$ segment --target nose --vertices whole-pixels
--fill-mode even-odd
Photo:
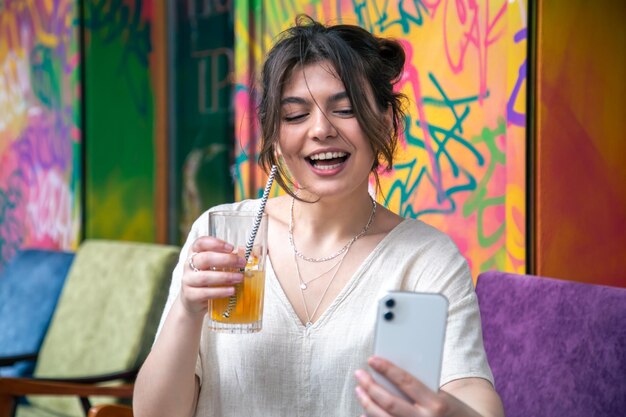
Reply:
[[[333,138],[337,136],[337,131],[335,127],[331,122],[325,113],[322,110],[318,109],[314,113],[311,119],[312,124],[311,125],[309,132],[310,137],[315,140],[324,140]]]

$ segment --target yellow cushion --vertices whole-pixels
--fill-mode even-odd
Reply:
[[[167,295],[171,274],[178,258],[179,248],[171,246],[113,241],[92,240],[83,242],[77,252],[40,353],[35,371],[35,377],[74,377],[98,375],[138,368],[147,355],[152,344]],[[37,408],[52,410],[62,415],[77,416],[84,415],[78,399],[65,397],[32,396],[27,399]],[[17,417],[26,417],[26,412],[19,407]]]

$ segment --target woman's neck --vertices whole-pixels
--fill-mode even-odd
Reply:
[[[372,215],[373,206],[372,199],[366,191],[348,197],[336,198],[308,198],[304,201],[294,200],[291,221],[293,225],[293,239],[299,250],[309,256],[316,257],[324,256],[338,249],[355,236],[362,232]],[[315,201],[311,203],[305,201]]]

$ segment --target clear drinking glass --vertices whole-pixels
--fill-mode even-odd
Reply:
[[[231,333],[251,333],[261,331],[262,325],[267,249],[267,216],[265,213],[261,219],[247,264],[245,268],[243,282],[235,286],[236,290],[234,295],[226,298],[209,300],[208,307],[208,325],[210,330]],[[246,246],[253,230],[256,212],[247,212],[217,211],[209,213],[209,234],[233,245],[240,256],[245,257]]]

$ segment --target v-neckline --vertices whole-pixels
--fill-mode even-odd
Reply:
[[[276,292],[277,296],[280,300],[293,320],[299,330],[314,330],[321,326],[341,303],[352,291],[361,280],[359,278],[370,264],[374,261],[377,253],[381,251],[394,234],[406,223],[406,218],[391,229],[376,245],[373,249],[361,263],[347,282],[324,311],[320,315],[308,328],[301,320],[297,314],[292,303],[290,302],[272,265],[271,257],[268,253],[266,271],[266,280],[270,276],[267,272],[271,271],[272,278],[268,279],[270,284]]]

